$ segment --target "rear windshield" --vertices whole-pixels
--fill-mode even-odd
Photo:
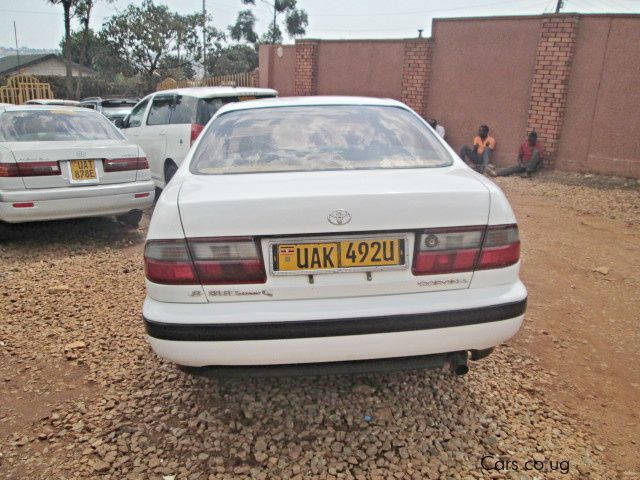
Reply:
[[[431,131],[412,113],[399,107],[371,106],[326,106],[260,108],[235,111],[224,114],[213,121],[195,151],[190,168],[191,172],[197,174],[222,174],[301,171],[416,168],[449,166],[453,159]]]
[[[136,105],[138,101],[133,99],[125,99],[121,100],[104,100],[101,104],[103,108],[113,109],[118,108],[118,109],[123,108],[131,108]]]
[[[120,132],[103,116],[95,113],[79,111],[63,110],[33,110],[31,111],[15,111],[5,112],[0,115],[0,141],[11,142],[44,141],[102,140],[120,140],[124,138]]]
[[[198,104],[196,124],[206,125],[216,112],[224,105],[228,103],[258,99],[268,98],[272,98],[274,95],[262,95],[258,96],[250,96],[228,97],[205,98],[199,99]]]

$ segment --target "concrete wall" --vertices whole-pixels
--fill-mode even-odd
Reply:
[[[448,142],[458,151],[461,145],[471,143],[480,123],[489,125],[491,134],[496,140],[495,163],[502,165],[515,161],[517,149],[524,135],[527,122],[527,113],[539,33],[539,18],[534,17],[522,19],[483,19],[440,21],[434,22],[433,38],[434,44],[431,79],[427,104],[427,116],[436,118],[446,129]]]
[[[318,62],[318,95],[362,95],[366,96],[399,98],[401,94],[404,41],[323,41],[319,43]]]
[[[640,140],[638,134],[640,130],[640,21],[635,17],[583,17],[579,27],[577,44],[569,87],[566,113],[560,141],[557,167],[564,170],[600,172],[615,175],[640,177]]]
[[[435,118],[447,129],[447,140],[457,151],[464,143],[470,143],[480,124],[487,123],[497,141],[494,163],[504,165],[516,162],[517,148],[530,130],[535,128],[549,153],[547,160],[553,166],[563,170],[600,173],[640,178],[640,50],[640,15],[591,15],[564,14],[558,15],[481,18],[439,19],[434,20],[431,39],[338,41],[302,39],[294,46],[284,46],[280,58],[274,46],[260,46],[260,86],[276,88],[283,95],[363,95],[401,99],[425,118]]]
[[[279,46],[265,45],[260,45],[259,50],[259,86],[263,88],[273,88],[277,90],[280,96],[294,96],[295,55],[296,57],[295,45],[283,45]]]

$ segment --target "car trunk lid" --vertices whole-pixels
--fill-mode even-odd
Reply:
[[[474,173],[458,167],[446,167],[435,169],[344,171],[195,176],[182,186],[178,201],[185,236],[190,239],[242,237],[255,239],[265,266],[266,280],[263,284],[204,285],[208,301],[244,301],[377,295],[467,288],[474,272],[470,271],[418,277],[411,272],[416,239],[422,230],[449,227],[485,226],[488,220],[490,196],[486,187],[474,177]],[[325,252],[338,242],[347,242],[353,239],[381,243],[391,250],[391,241],[401,241],[394,246],[402,248],[403,264],[393,266],[349,268],[318,272],[283,272],[277,260],[279,249],[302,243],[322,244]]]
[[[116,159],[136,159],[139,155],[137,146],[118,140],[102,140],[98,141],[80,141],[72,142],[64,141],[32,142],[14,142],[5,145],[12,151],[17,163],[27,169],[35,165],[57,163],[60,173],[43,175],[29,175],[23,177],[25,186],[29,189],[95,185],[131,182],[136,181],[137,169],[129,170],[109,171],[105,171],[105,162],[112,162]]]

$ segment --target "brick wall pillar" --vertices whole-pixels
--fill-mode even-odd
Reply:
[[[316,40],[297,40],[295,46],[295,56],[294,95],[298,96],[313,95],[317,95],[318,71],[318,54],[319,42]]]
[[[535,67],[529,105],[527,127],[528,131],[535,130],[546,148],[548,162],[552,164],[556,155],[561,132],[568,91],[568,87],[579,22],[579,17],[563,15],[545,16],[542,20],[540,36],[538,42]]]
[[[402,73],[402,82],[401,101],[406,104],[420,114],[425,116],[427,105],[427,96],[431,65],[433,42],[429,39],[406,39],[404,46],[404,53]]]

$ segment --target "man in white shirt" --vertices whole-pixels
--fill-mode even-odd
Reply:
[[[436,132],[440,137],[444,139],[445,137],[445,128],[441,125],[439,125],[436,119],[431,119],[427,121],[430,125]]]

